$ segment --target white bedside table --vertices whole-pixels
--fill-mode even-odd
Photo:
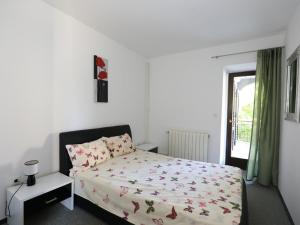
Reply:
[[[155,153],[158,153],[158,146],[153,144],[149,144],[145,143],[146,144],[141,144],[136,146],[136,148],[140,150],[147,151]]]
[[[7,218],[8,225],[24,225],[24,218],[27,213],[35,212],[39,209],[47,207],[47,206],[55,203],[60,202],[66,207],[71,210],[73,210],[74,204],[74,184],[73,179],[60,173],[56,173],[38,178],[34,186],[28,186],[24,183],[23,185],[13,198],[10,205],[10,212],[11,216]],[[19,187],[21,185],[18,185],[7,188],[7,204],[8,204],[12,196]]]

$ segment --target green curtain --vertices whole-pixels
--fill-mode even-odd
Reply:
[[[279,148],[280,126],[281,96],[281,80],[282,48],[277,48],[273,49],[259,50],[257,54],[257,62],[256,81],[253,120],[252,131],[248,164],[247,173],[247,179],[250,180],[257,176],[257,182],[263,185],[270,185],[272,184],[276,186],[278,182],[278,166]]]

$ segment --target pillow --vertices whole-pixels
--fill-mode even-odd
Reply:
[[[81,167],[86,169],[94,167],[99,164],[109,159],[110,157],[110,153],[106,146],[106,144],[100,139],[87,143],[79,144],[66,145],[67,150],[71,160],[73,167]]]
[[[132,142],[131,138],[126,132],[124,135],[116,136],[108,138],[107,137],[103,137],[102,139],[105,144],[106,142],[106,145],[110,152],[110,156],[113,157],[119,156],[123,155],[128,154],[135,151],[136,149]]]

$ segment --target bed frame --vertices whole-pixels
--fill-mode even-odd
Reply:
[[[119,126],[116,126],[84,130],[66,132],[60,133],[59,138],[59,158],[60,172],[68,176],[69,176],[69,170],[73,167],[67,151],[65,147],[68,144],[79,144],[92,141],[98,139],[102,137],[109,137],[121,135],[127,132],[132,138],[131,130],[129,125],[123,125]],[[102,220],[108,224],[115,225],[113,224],[124,225],[133,225],[125,220],[103,209],[89,201],[75,194],[74,196],[75,204],[88,211]],[[242,209],[243,211],[240,225],[248,225],[248,212],[247,201],[246,186],[244,181],[243,183],[243,193],[242,200],[243,204]]]

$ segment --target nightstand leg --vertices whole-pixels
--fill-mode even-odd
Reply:
[[[74,208],[74,197],[73,196],[69,198],[64,200],[64,201],[61,202],[62,206],[63,205],[70,210],[73,210]]]
[[[8,215],[7,221],[8,225],[24,225],[24,202],[19,201],[14,198],[13,199],[10,206],[10,212],[11,216],[9,217]]]
[[[60,203],[70,210],[73,210],[74,208],[74,182],[72,182],[72,184],[71,197],[67,199],[66,199]]]

